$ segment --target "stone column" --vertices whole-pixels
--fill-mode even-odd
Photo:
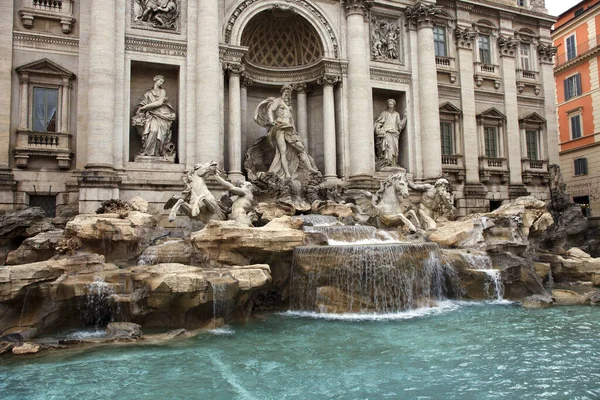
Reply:
[[[19,129],[26,130],[29,126],[28,110],[29,106],[29,78],[27,74],[20,75],[20,108],[19,112],[20,114],[20,118]]]
[[[241,130],[243,135],[247,137],[248,129],[248,108],[247,95],[248,89],[253,83],[252,79],[246,75],[242,73],[241,80]],[[245,145],[242,141],[242,150],[246,151],[247,147],[247,142]],[[244,158],[245,154],[242,154],[242,159]]]
[[[0,36],[0,66],[0,86],[6,91],[5,95],[0,97],[0,211],[7,211],[13,209],[14,197],[14,191],[16,188],[16,183],[9,166],[10,162],[10,151],[9,147],[10,139],[10,134],[11,94],[10,96],[12,82],[13,62],[13,35],[14,1],[9,1],[4,3],[0,17],[0,30],[6,33]]]
[[[365,28],[365,18],[373,4],[373,0],[341,0],[346,12],[346,45],[348,61],[348,127],[350,160],[348,160],[350,179],[358,181],[363,180],[371,180],[375,170],[374,153],[374,136],[372,130],[372,114],[371,103],[372,91],[370,83],[370,70],[369,65],[370,57],[366,42],[368,32]]]
[[[539,44],[538,49],[543,90],[545,115],[544,116],[547,122],[546,131],[547,138],[546,142],[548,159],[549,164],[559,164],[559,136],[557,118],[557,111],[555,89],[555,84],[553,64],[553,58],[558,49],[550,44]]]
[[[438,104],[437,69],[435,61],[435,56],[433,34],[433,23],[435,17],[441,10],[433,4],[422,2],[412,7],[407,7],[406,16],[410,28],[417,29],[418,57],[419,76],[418,85],[419,96],[421,105],[419,111],[421,130],[421,140],[423,152],[423,178],[428,179],[434,179],[440,177],[442,173],[441,154],[439,109]]]
[[[68,132],[68,125],[69,115],[67,112],[70,98],[70,94],[71,84],[70,79],[64,77],[63,82],[64,84],[62,88],[62,101],[60,130],[63,134]]]
[[[521,133],[518,121],[517,87],[516,84],[515,59],[519,42],[512,36],[500,36],[498,39],[498,48],[501,59],[501,66],[504,85],[505,101],[505,108],[507,119],[506,123],[505,142],[504,150],[510,172],[510,185],[522,185]]]
[[[336,137],[335,114],[334,86],[340,79],[336,76],[326,75],[318,79],[318,84],[323,85],[323,129],[324,151],[324,179],[331,180],[337,179],[336,162]]]
[[[87,133],[87,161],[85,168],[78,180],[80,189],[79,200],[79,211],[83,213],[90,213],[95,211],[103,200],[119,198],[119,191],[118,186],[121,180],[114,171],[113,158],[114,144],[115,98],[116,85],[114,80],[117,73],[116,68],[116,45],[117,39],[115,34],[117,27],[116,4],[116,0],[92,1],[90,7],[89,45],[87,54],[88,66]]]
[[[219,39],[220,35],[219,24],[219,1],[211,0],[198,0],[197,39],[196,80],[196,125],[197,129],[196,148],[196,162],[216,161],[219,165],[223,167],[223,152],[221,148],[219,99],[221,95],[220,85],[222,81],[222,74],[219,56]]]
[[[463,143],[464,145],[462,150],[466,175],[466,184],[479,184],[479,164],[478,139],[474,90],[473,48],[476,35],[469,27],[462,28],[457,26],[455,33],[457,47],[460,82],[461,86],[462,110],[463,116],[462,120],[463,128]],[[455,135],[460,135],[460,132],[455,132]]]
[[[243,65],[235,64],[228,64],[226,68],[229,79],[229,97],[228,115],[229,119],[228,126],[228,155],[229,165],[228,172],[230,181],[239,181],[244,179],[241,169],[242,165],[241,146],[241,98],[240,77],[244,69]]]
[[[308,122],[307,99],[307,84],[302,83],[295,86],[297,93],[297,130],[301,138],[306,149],[308,149]]]

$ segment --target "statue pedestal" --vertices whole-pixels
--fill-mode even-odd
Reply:
[[[401,172],[406,172],[406,169],[402,167],[398,166],[385,166],[387,167],[383,167],[376,172],[380,173],[384,173],[386,176],[386,177],[392,174],[398,173]]]
[[[134,160],[135,163],[156,164],[172,164],[174,163],[174,159],[164,158],[166,157],[153,156],[137,155]]]

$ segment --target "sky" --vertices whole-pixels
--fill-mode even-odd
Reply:
[[[557,16],[568,9],[581,1],[582,0],[546,0],[545,3],[548,10],[551,15]]]

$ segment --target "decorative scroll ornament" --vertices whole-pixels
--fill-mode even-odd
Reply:
[[[558,48],[550,44],[546,44],[540,43],[538,46],[538,50],[539,58],[541,62],[550,63],[554,62],[553,61],[553,57],[556,55]]]
[[[336,85],[339,81],[340,80],[339,76],[331,75],[325,75],[317,79],[317,84],[324,86],[327,85],[332,85],[332,86]]]
[[[516,49],[519,43],[519,42],[515,37],[505,36],[500,36],[498,39],[498,48],[502,56],[507,56],[514,57],[516,54]]]
[[[223,68],[224,72],[229,74],[240,75],[245,71],[245,67],[243,65],[239,64],[231,63],[229,63],[223,66]]]
[[[463,28],[457,27],[454,31],[456,42],[458,47],[466,49],[472,49],[475,40],[477,35],[471,29],[467,28]]]
[[[401,31],[397,20],[383,18],[375,16],[372,16],[370,23],[370,36],[371,56],[372,60],[390,62],[400,62],[400,39]]]
[[[180,11],[181,7],[180,0],[132,0],[132,27],[142,29],[165,31],[171,31],[176,33],[180,33]]]
[[[342,0],[342,3],[345,8],[346,14],[347,16],[353,14],[361,14],[366,16],[372,7],[375,0]]]
[[[429,4],[419,3],[418,5],[412,6],[407,7],[405,12],[408,23],[410,28],[419,27],[429,27],[433,26],[434,20],[437,15],[441,12],[441,8],[440,8],[433,4]]]
[[[292,85],[294,90],[299,93],[307,93],[308,89],[308,87],[307,83],[299,83]]]

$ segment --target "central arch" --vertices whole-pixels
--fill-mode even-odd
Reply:
[[[280,0],[244,0],[237,5],[231,12],[224,29],[224,43],[236,46],[242,46],[244,32],[249,23],[259,14],[268,10],[279,11],[285,13],[290,12],[303,19],[312,27],[319,38],[323,49],[323,57],[336,59],[340,57],[339,50],[339,44],[330,21],[318,7],[307,0],[288,0],[285,5],[282,5]]]

